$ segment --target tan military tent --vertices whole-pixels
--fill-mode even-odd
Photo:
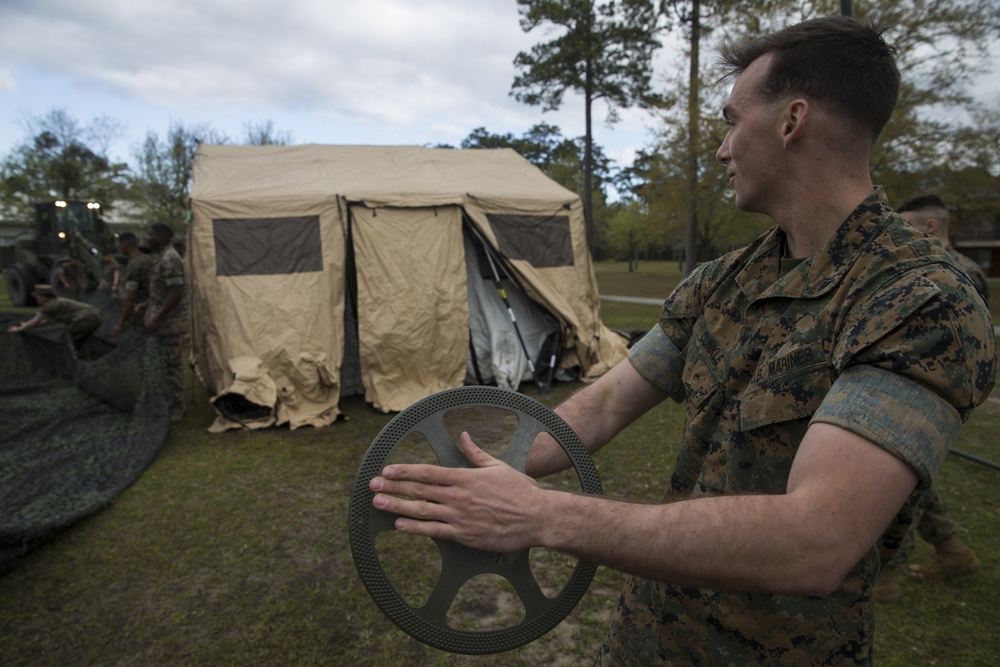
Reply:
[[[187,260],[191,275],[192,347],[197,369],[221,415],[213,428],[326,425],[338,418],[340,396],[362,393],[377,409],[396,412],[433,393],[469,382],[487,382],[515,388],[522,379],[550,380],[557,372],[593,380],[625,356],[624,340],[601,324],[596,279],[586,244],[581,199],[550,179],[513,150],[460,150],[413,147],[339,146],[225,146],[201,144],[195,156]]]

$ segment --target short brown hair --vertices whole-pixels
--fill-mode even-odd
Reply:
[[[723,70],[722,81],[739,75],[761,56],[773,52],[774,58],[759,90],[766,100],[775,101],[790,95],[801,95],[832,106],[854,123],[870,132],[872,143],[876,140],[892,114],[898,100],[900,76],[895,60],[896,50],[885,42],[882,36],[884,29],[850,17],[832,16],[804,21],[767,35],[758,36],[739,43],[724,43],[719,50],[719,63]]]

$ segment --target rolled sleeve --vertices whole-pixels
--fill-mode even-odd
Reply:
[[[872,366],[858,365],[847,368],[835,382],[811,421],[833,424],[863,437],[906,462],[918,475],[923,486],[930,485],[957,434],[962,422],[959,412],[938,394],[924,386],[899,374]]]
[[[642,377],[659,389],[677,400],[683,392],[682,373],[684,360],[682,353],[666,334],[660,325],[654,325],[651,330],[630,348],[628,356],[630,363]]]

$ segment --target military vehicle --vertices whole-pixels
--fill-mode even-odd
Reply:
[[[59,199],[35,202],[33,236],[16,244],[13,264],[2,269],[12,304],[16,306],[36,305],[32,293],[35,285],[45,283],[57,285],[58,274],[65,264],[74,259],[80,259],[87,276],[86,292],[95,289],[102,275],[102,257],[105,252],[117,252],[117,238],[101,217],[101,206],[97,202]]]

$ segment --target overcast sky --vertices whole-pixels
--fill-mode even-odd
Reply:
[[[205,123],[237,140],[243,136],[245,123],[273,122],[274,129],[290,135],[293,143],[406,144],[458,143],[477,127],[518,136],[542,120],[559,126],[567,137],[583,135],[583,108],[578,99],[568,98],[558,113],[520,104],[508,95],[515,73],[513,58],[546,36],[541,29],[527,35],[520,28],[515,0],[0,0],[0,156],[27,137],[23,119],[63,107],[82,124],[105,114],[126,124],[125,137],[111,152],[128,160],[132,147],[151,130],[163,136],[172,122]],[[645,114],[626,113],[623,122],[608,130],[601,112],[595,122],[596,138],[618,162],[631,162],[633,150],[647,143]]]
[[[567,97],[560,112],[547,112],[518,103],[508,95],[515,73],[513,58],[547,36],[543,27],[527,34],[520,29],[515,0],[0,0],[0,158],[28,136],[23,121],[62,107],[82,124],[102,115],[121,121],[126,132],[110,152],[114,158],[131,161],[132,148],[151,130],[163,137],[172,123],[206,124],[238,141],[246,124],[272,122],[275,130],[290,135],[293,143],[408,145],[446,143],[457,145],[476,127],[519,136],[538,121],[555,124],[569,137],[583,135],[583,107],[578,97]],[[624,111],[622,123],[607,127],[600,109],[594,119],[595,139],[620,166],[630,164],[635,151],[648,143],[650,119],[640,111]],[[1000,105],[1000,84],[996,76],[979,90]],[[675,55],[663,55],[659,59],[665,71]]]

